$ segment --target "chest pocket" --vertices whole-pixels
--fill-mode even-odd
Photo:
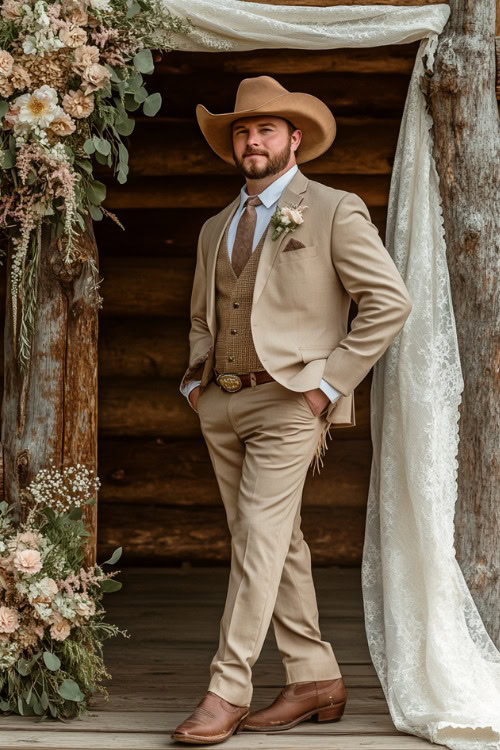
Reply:
[[[303,247],[288,251],[280,250],[279,257],[279,262],[282,263],[292,262],[316,256],[317,254],[317,245],[311,245]]]

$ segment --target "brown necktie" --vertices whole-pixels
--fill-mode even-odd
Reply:
[[[248,198],[245,204],[245,207],[240,217],[232,251],[231,262],[236,276],[239,276],[251,255],[256,222],[256,206],[261,205],[262,201],[257,197],[252,198]]]

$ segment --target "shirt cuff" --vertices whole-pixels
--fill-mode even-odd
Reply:
[[[319,386],[323,391],[329,398],[332,403],[342,396],[343,394],[333,387],[327,381],[322,378]]]
[[[201,380],[194,380],[190,381],[186,384],[184,386],[181,390],[182,394],[187,398],[188,398],[190,392],[196,387],[201,384]]]

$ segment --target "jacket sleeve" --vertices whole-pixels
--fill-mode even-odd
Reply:
[[[204,363],[208,357],[212,346],[212,336],[208,327],[206,313],[206,286],[207,282],[206,269],[206,260],[203,245],[203,237],[207,222],[205,222],[200,231],[197,247],[196,263],[191,296],[190,309],[191,326],[189,336],[190,351],[189,364],[182,378],[179,389],[183,393],[188,382],[201,377]]]
[[[377,227],[373,224],[367,206],[356,193],[347,193],[338,204],[332,225],[331,252],[335,268],[345,289],[358,305],[358,312],[351,325],[351,329],[328,357],[323,375],[325,380],[345,395],[349,395],[368,373],[370,369],[385,351],[403,326],[412,306],[411,298],[401,276],[380,237]]]

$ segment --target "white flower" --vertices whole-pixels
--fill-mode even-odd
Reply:
[[[282,223],[288,224],[292,222],[298,225],[303,223],[304,219],[303,218],[300,210],[287,207],[281,208]]]
[[[59,108],[57,102],[57,93],[55,89],[45,84],[33,92],[17,97],[14,103],[19,109],[17,118],[20,123],[26,123],[31,126],[37,125],[41,128],[46,128],[59,112]]]

